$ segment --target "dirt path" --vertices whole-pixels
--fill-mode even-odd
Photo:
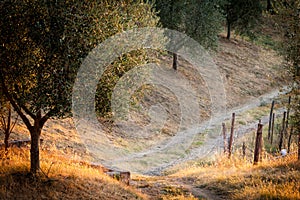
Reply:
[[[235,112],[237,114],[260,106],[262,102],[266,103],[270,103],[275,97],[279,95],[279,90],[274,90],[274,91],[254,99],[254,100],[236,108],[229,110],[225,113],[208,121],[206,121],[191,129],[179,133],[175,136],[170,139],[172,140],[160,144],[159,146],[155,146],[141,153],[137,153],[121,159],[116,162],[124,163],[125,168],[129,163],[131,168],[136,167],[137,171],[136,172],[148,175],[161,175],[162,172],[174,166],[190,160],[206,158],[212,155],[218,151],[218,149],[223,148],[223,141],[219,131],[215,130],[222,130],[219,128],[222,123],[231,118],[231,113]],[[188,147],[185,145],[190,145],[195,135],[203,133],[205,131],[208,136],[203,144],[196,148],[188,149],[188,153],[182,155],[182,149]],[[250,132],[251,130],[255,130],[258,122],[253,122],[236,130],[238,137]],[[150,165],[155,166],[152,168],[142,168],[143,170],[138,169],[146,162],[148,167]],[[263,116],[261,121],[264,125],[268,120],[268,116]],[[287,90],[285,87],[283,91]]]
[[[191,149],[189,154],[182,158],[153,169],[153,170],[145,172],[149,175],[154,175],[158,176],[157,180],[161,180],[165,184],[176,188],[180,188],[186,191],[191,194],[195,197],[200,199],[215,200],[222,200],[226,198],[221,196],[206,188],[197,187],[194,182],[196,180],[187,180],[182,178],[170,176],[161,176],[164,171],[174,166],[179,165],[188,161],[212,156],[215,153],[219,150],[223,148],[223,138],[218,134],[208,134],[209,136],[205,141],[201,147]],[[270,103],[273,99],[279,95],[279,90],[275,90],[258,98],[257,99],[237,108],[231,109],[225,114],[212,120],[208,129],[213,130],[223,122],[230,119],[231,115],[230,114],[234,112],[237,114],[256,108],[260,106],[262,102],[266,103]],[[238,127],[235,131],[237,137],[241,137],[245,134],[250,132],[256,130],[257,126],[257,121]],[[261,117],[261,124],[268,124],[268,116]],[[148,151],[148,153],[152,153],[156,151],[153,148],[152,151]],[[277,112],[280,112],[284,109],[278,109]],[[157,186],[156,190],[162,189]],[[288,90],[285,87],[283,91]],[[154,188],[149,188],[150,191]],[[196,128],[197,131],[200,130]]]
[[[189,191],[195,197],[200,199],[213,200],[222,200],[224,199],[208,190],[203,188],[196,187],[189,183],[177,182],[177,184]]]

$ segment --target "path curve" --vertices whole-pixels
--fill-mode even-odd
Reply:
[[[192,149],[189,154],[187,154],[184,158],[178,159],[174,161],[160,166],[161,167],[154,168],[146,172],[145,174],[150,175],[161,175],[166,170],[174,166],[184,162],[192,160],[205,158],[210,156],[215,153],[216,149],[223,145],[223,139],[221,135],[216,136],[211,134],[211,137],[206,139],[205,143],[201,146],[197,148]],[[211,130],[217,126],[219,126],[226,120],[230,119],[232,113],[238,114],[246,111],[260,106],[262,102],[266,103],[270,103],[273,99],[281,94],[284,94],[288,92],[288,87],[284,86],[281,90],[277,89],[270,92],[254,99],[254,100],[248,102],[243,105],[229,110],[225,113],[218,117],[211,119],[210,126],[206,128]],[[257,122],[253,122],[236,130],[238,135],[241,136],[253,130],[256,130],[257,126]],[[269,116],[264,116],[260,119],[262,124],[267,124]],[[189,130],[187,131],[199,131],[197,127]],[[207,123],[209,122],[204,122],[198,126],[200,127],[203,126],[203,123]],[[151,153],[151,150],[147,152]]]

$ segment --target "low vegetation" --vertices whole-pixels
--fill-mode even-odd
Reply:
[[[1,157],[0,164],[0,199],[144,199],[147,197],[136,190],[121,183],[109,177],[100,170],[78,163],[72,161],[72,159],[67,159],[61,156],[61,152],[57,151],[41,151],[42,158],[41,161],[41,171],[39,175],[35,176],[29,175],[30,162],[29,150],[27,147],[21,148],[14,147],[9,150],[7,157]],[[4,152],[4,149],[1,149],[1,156]]]
[[[230,159],[226,156],[220,155],[216,160],[208,162],[199,161],[185,167],[170,175],[161,177],[135,177],[134,180],[138,182],[137,187],[141,188],[142,192],[148,194],[153,199],[230,199],[234,200],[241,199],[250,199],[254,200],[265,199],[300,199],[300,185],[299,181],[300,175],[300,163],[294,153],[286,157],[275,158],[268,160],[264,160],[264,162],[254,166],[251,162],[244,159],[239,155],[235,155]]]
[[[210,198],[217,199],[300,199],[300,163],[297,159],[296,154],[292,154],[288,156],[269,159],[255,166],[250,162],[238,155],[233,156],[230,160],[225,156],[220,155],[214,161],[206,162],[197,162],[182,169],[171,175],[158,177],[134,176],[131,182],[131,186],[127,186],[107,176],[101,170],[77,163],[69,159],[62,157],[59,151],[54,152],[42,151],[41,174],[33,177],[28,175],[30,163],[29,158],[29,149],[26,147],[20,148],[14,147],[9,150],[7,157],[2,157],[0,165],[0,199],[13,199],[17,198],[28,199],[143,199],[191,199],[189,200]],[[2,156],[5,150],[1,149]]]
[[[217,196],[226,199],[300,199],[300,184],[298,180],[300,179],[300,164],[295,153],[286,157],[274,158],[255,166],[252,163],[240,158],[235,157],[229,160],[226,156],[217,158],[217,161],[209,165],[201,164],[200,166],[196,166],[181,170],[171,177],[176,177],[184,182],[185,181],[193,182],[194,187],[211,191]]]

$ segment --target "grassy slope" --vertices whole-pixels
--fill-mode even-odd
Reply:
[[[215,162],[207,164],[200,164],[183,168],[176,173],[165,177],[136,177],[137,186],[142,188],[143,193],[149,194],[154,199],[184,199],[188,198],[193,199],[233,199],[231,200],[246,199],[256,200],[265,199],[300,199],[300,170],[300,163],[294,154],[285,158],[280,158],[273,160],[266,161],[255,166],[249,162],[235,155],[231,160],[224,156],[220,156]]]
[[[219,47],[217,52],[212,52],[211,54],[216,63],[219,67],[226,91],[226,100],[227,108],[231,108],[242,104],[267,92],[286,84],[281,72],[284,70],[282,66],[282,58],[276,54],[273,50],[257,46],[238,37],[233,38],[229,41],[225,39],[221,34]],[[85,148],[77,134],[73,123],[71,119],[53,120],[47,122],[43,130],[42,137],[44,140],[44,144],[43,148],[50,149],[58,149],[69,155],[76,155],[81,158],[88,159],[87,153]],[[166,94],[167,90],[160,89],[150,93],[145,97],[147,100],[141,100],[144,107],[146,108],[158,102],[165,106],[167,113],[172,113],[162,131],[164,139],[176,133],[180,118],[180,109],[175,97],[171,95]],[[207,119],[210,114],[210,98],[205,83],[199,74],[185,61],[179,58],[179,67],[177,73],[178,76],[189,81],[195,90],[201,91],[201,97],[199,101],[201,108],[200,115],[202,119]],[[132,141],[112,132],[108,129],[109,133],[108,135],[116,144],[130,149]],[[16,134],[12,134],[11,139],[16,139],[29,138],[29,134],[24,124],[20,123],[15,130]],[[132,116],[139,124],[145,124],[149,123],[149,118],[141,115]],[[140,145],[138,148],[142,149],[146,144],[155,144],[157,137],[152,138],[146,138],[146,141],[139,141]],[[172,58],[167,56],[163,56],[160,61],[168,66],[172,63]]]
[[[69,158],[89,160],[89,155],[77,134],[71,119],[48,121],[42,135],[44,141],[42,145],[41,168],[48,177],[44,175],[35,179],[31,179],[26,175],[29,167],[29,149],[12,149],[9,160],[2,158],[0,165],[0,199],[14,199],[20,197],[28,199],[125,199],[148,198],[137,190],[149,195],[153,199],[196,199],[188,194],[193,190],[196,196],[202,192],[204,197],[212,191],[212,197],[220,197],[238,199],[249,197],[253,199],[258,199],[268,190],[270,194],[286,196],[286,198],[299,197],[299,184],[294,180],[299,179],[299,163],[294,162],[295,158],[284,160],[278,163],[268,162],[261,166],[252,167],[249,163],[244,164],[239,160],[230,163],[223,159],[210,166],[192,168],[184,169],[169,177],[136,177],[132,183],[138,190],[123,185],[105,176],[101,171],[70,163]],[[227,107],[233,107],[244,103],[250,98],[254,98],[285,83],[280,73],[282,69],[281,65],[282,59],[272,50],[254,45],[236,36],[229,42],[221,34],[219,48],[217,53],[213,53],[213,57],[220,69],[226,89],[227,101]],[[203,84],[203,80],[197,78],[187,63],[179,58],[179,66],[178,73],[192,80],[195,86]],[[16,139],[29,138],[29,134],[22,123],[18,124],[11,138]],[[187,189],[182,185],[189,185],[195,189]],[[173,127],[176,119],[166,126]],[[165,58],[166,63],[171,63],[171,58]],[[202,101],[204,110],[207,105]],[[156,95],[151,99],[157,99]],[[285,184],[286,179],[290,181]],[[204,117],[208,113],[203,113]],[[291,192],[283,192],[286,190]]]
[[[300,199],[300,184],[298,180],[300,179],[300,164],[295,155],[292,155],[287,157],[269,161],[264,161],[264,163],[254,166],[250,163],[242,159],[233,158],[231,161],[224,157],[219,158],[217,162],[210,166],[200,166],[183,170],[180,171],[172,176],[179,177],[184,181],[189,180],[195,187],[209,190],[215,194],[215,195],[224,199]]]
[[[7,158],[2,157],[0,165],[0,199],[144,199],[147,197],[136,190],[108,177],[100,170],[72,162],[68,159],[61,156],[61,152],[58,152],[43,150],[41,156],[41,167],[43,171],[41,172],[40,176],[34,177],[29,176],[29,149],[25,147],[23,148],[11,148]],[[0,152],[2,156],[4,152]]]

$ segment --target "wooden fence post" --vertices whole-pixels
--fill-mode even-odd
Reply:
[[[282,123],[282,128],[280,133],[279,144],[279,151],[283,150],[282,149],[284,137],[285,127],[286,112],[287,111],[284,111]]]
[[[291,142],[293,131],[293,126],[291,126],[291,128],[288,140],[288,148],[287,152],[290,153],[290,148]]]
[[[246,146],[245,142],[243,142],[242,150],[243,156],[244,159],[246,156],[246,150],[247,146]]]
[[[275,123],[274,125],[275,121],[275,113],[273,113],[272,120],[271,133],[271,141],[270,141],[272,146],[273,143],[274,129],[274,127]]]
[[[263,136],[261,136],[260,143],[260,148],[259,151],[260,149],[259,155],[259,159],[261,163],[262,161],[264,150],[264,141]]]
[[[275,102],[273,99],[271,106],[269,118],[268,134],[268,140],[270,140],[271,128],[272,118],[273,114],[273,110]]]
[[[258,126],[256,140],[254,154],[254,165],[256,165],[259,161],[260,154],[261,150],[262,136],[262,130],[263,126],[262,124],[258,124]]]
[[[298,137],[298,160],[300,160],[300,132],[299,130]]]
[[[290,110],[291,100],[291,96],[289,96],[288,103],[287,111],[286,118],[286,122],[285,129],[288,130],[289,116]]]
[[[228,156],[230,159],[232,152],[232,147],[233,141],[234,129],[235,115],[235,113],[232,113],[232,120],[231,127],[230,138],[228,148],[228,154],[229,152]]]
[[[222,123],[222,131],[223,135],[224,149],[224,153],[226,153],[227,146],[226,141],[226,127],[225,123]]]

